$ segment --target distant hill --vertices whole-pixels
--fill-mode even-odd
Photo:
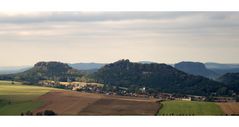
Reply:
[[[239,68],[239,64],[224,64],[218,63],[209,62],[205,63],[205,66],[210,69],[220,69],[218,68],[223,69],[228,69]]]
[[[173,66],[177,69],[187,73],[190,74],[198,76],[201,76],[209,78],[214,78],[218,76],[219,75],[215,72],[206,68],[206,67],[203,63],[197,62],[181,62],[176,64]]]
[[[238,92],[237,93],[238,95],[239,91],[238,93],[239,89],[239,73],[228,73],[226,74],[225,74],[219,78],[218,77],[218,81],[223,82],[225,84],[231,89]]]
[[[52,80],[65,81],[70,80],[74,80],[77,76],[81,75],[79,71],[75,69],[74,69],[66,64],[58,62],[38,62],[30,69],[20,73],[15,74],[5,75],[1,76],[0,78],[8,78],[16,80],[24,81],[32,83],[35,83],[39,81],[40,80],[45,80],[47,79]]]
[[[72,64],[68,64],[69,66],[78,70],[92,70],[93,71],[98,69],[104,66],[106,64],[100,63],[76,63]]]
[[[221,89],[225,86],[220,83],[214,81],[200,76],[189,75],[170,66],[165,64],[161,64],[153,63],[149,64],[133,63],[128,60],[121,60],[114,63],[106,65],[98,70],[93,76],[97,82],[113,85],[116,86],[130,87],[134,86],[139,87],[145,86],[148,87],[153,88],[162,92],[177,93],[185,94],[200,95],[209,95],[213,93],[222,94],[226,94],[227,89]]]
[[[223,75],[227,73],[238,73],[239,71],[239,64],[227,64],[213,63],[205,63],[205,66],[209,69],[219,74],[219,75]]]
[[[88,70],[78,70],[72,67],[67,64],[59,62],[38,62],[30,69],[20,73],[14,74],[0,75],[0,79],[9,80],[14,80],[27,82],[32,83],[36,83],[41,80],[46,80],[69,81],[74,81],[80,79],[90,80],[114,86],[118,86],[127,87],[131,89],[141,87],[145,87],[150,88],[156,91],[166,92],[171,93],[186,94],[199,95],[205,95],[205,96],[213,94],[220,95],[227,95],[229,90],[227,86],[221,83],[199,76],[190,75],[186,73],[176,69],[170,65],[154,63],[145,63],[147,64],[139,63],[134,63],[127,60],[122,60],[109,64],[103,65],[103,64],[96,66],[100,69],[97,69],[92,72]],[[95,64],[90,67],[96,67]],[[89,69],[88,67],[84,69]]]
[[[31,68],[31,66],[13,66],[11,67],[0,67],[0,74],[11,74],[23,72]]]
[[[79,63],[67,64],[73,68],[75,68],[75,69],[84,71],[89,72],[95,72],[102,67],[107,64],[109,63],[98,63],[92,62],[90,63]],[[156,62],[148,61],[139,61],[139,63],[147,64],[154,63]]]
[[[157,62],[147,61],[140,61],[137,63],[148,64],[155,63]]]
[[[235,68],[231,69],[209,69],[217,73],[217,75],[218,73],[220,77],[221,76],[227,73],[239,73],[239,68]]]

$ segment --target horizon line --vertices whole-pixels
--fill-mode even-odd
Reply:
[[[67,62],[56,60],[41,60],[35,63],[30,65],[31,64],[25,65],[27,64],[23,65],[19,65],[7,66],[1,66],[0,64],[0,67],[29,67],[33,66],[37,63],[42,62],[58,62],[68,64],[81,64],[79,63],[88,64],[92,63],[99,64],[108,64],[116,62],[120,60],[127,60],[127,59],[120,59],[119,60],[112,62],[91,62],[93,61],[89,62]],[[147,60],[133,61],[132,61],[129,59],[128,59],[131,63],[132,62],[140,63],[141,62],[146,62],[159,63],[170,64],[168,65],[172,64],[172,65],[182,62],[197,62],[205,64],[208,63],[224,64],[239,64],[239,63],[227,63],[210,61],[206,62],[196,61],[184,60],[177,62],[173,63],[159,62]]]

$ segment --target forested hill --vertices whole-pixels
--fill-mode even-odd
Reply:
[[[213,93],[217,93],[219,95],[227,94],[227,90],[224,85],[218,82],[199,76],[195,76],[187,74],[174,68],[170,66],[165,64],[161,64],[153,63],[149,64],[133,63],[128,60],[121,60],[114,63],[106,65],[100,69],[93,75],[93,76],[97,82],[118,86],[128,87],[133,86],[144,86],[156,89],[162,92],[177,93],[185,94],[200,95],[209,95]]]
[[[218,76],[218,74],[217,73],[212,71],[212,70],[207,69],[205,65],[203,63],[197,62],[181,62],[176,64],[175,63],[175,68],[182,71],[187,73],[190,74],[198,76],[201,76],[209,78],[214,78]]]
[[[24,81],[32,83],[36,83],[41,80],[48,80],[46,79],[52,80],[63,81],[72,80],[70,79],[75,80],[75,78],[81,75],[79,71],[73,68],[66,64],[58,62],[39,62],[35,64],[34,67],[24,72],[19,73],[15,74],[7,75],[2,75],[1,78],[8,78],[8,79]]]
[[[228,73],[222,76],[218,79],[221,83],[222,82],[227,85],[227,87],[231,89],[238,94],[239,94],[239,73]]]

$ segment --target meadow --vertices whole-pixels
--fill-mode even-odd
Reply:
[[[13,83],[10,81],[0,81],[0,115],[19,115],[28,111],[31,111],[43,105],[45,103],[42,101],[38,101],[37,99],[38,97],[47,93],[52,90],[56,90],[54,88],[40,87],[36,86],[32,86],[22,85],[23,84],[19,82],[15,82]]]
[[[162,108],[160,110],[158,115],[224,115],[224,114],[220,107],[216,104],[212,102],[207,102],[189,101],[180,101],[177,100],[173,101],[166,101],[162,102]]]

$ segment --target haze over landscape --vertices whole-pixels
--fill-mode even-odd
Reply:
[[[176,63],[182,61],[217,62],[222,63],[239,63],[239,42],[239,13],[235,12],[145,12],[46,12],[42,13],[0,13],[0,48],[1,52],[0,56],[1,60],[0,66],[12,66],[33,65],[39,61],[61,61],[67,63],[87,62],[110,63],[125,58],[135,61],[139,61],[146,60],[161,63]]]

